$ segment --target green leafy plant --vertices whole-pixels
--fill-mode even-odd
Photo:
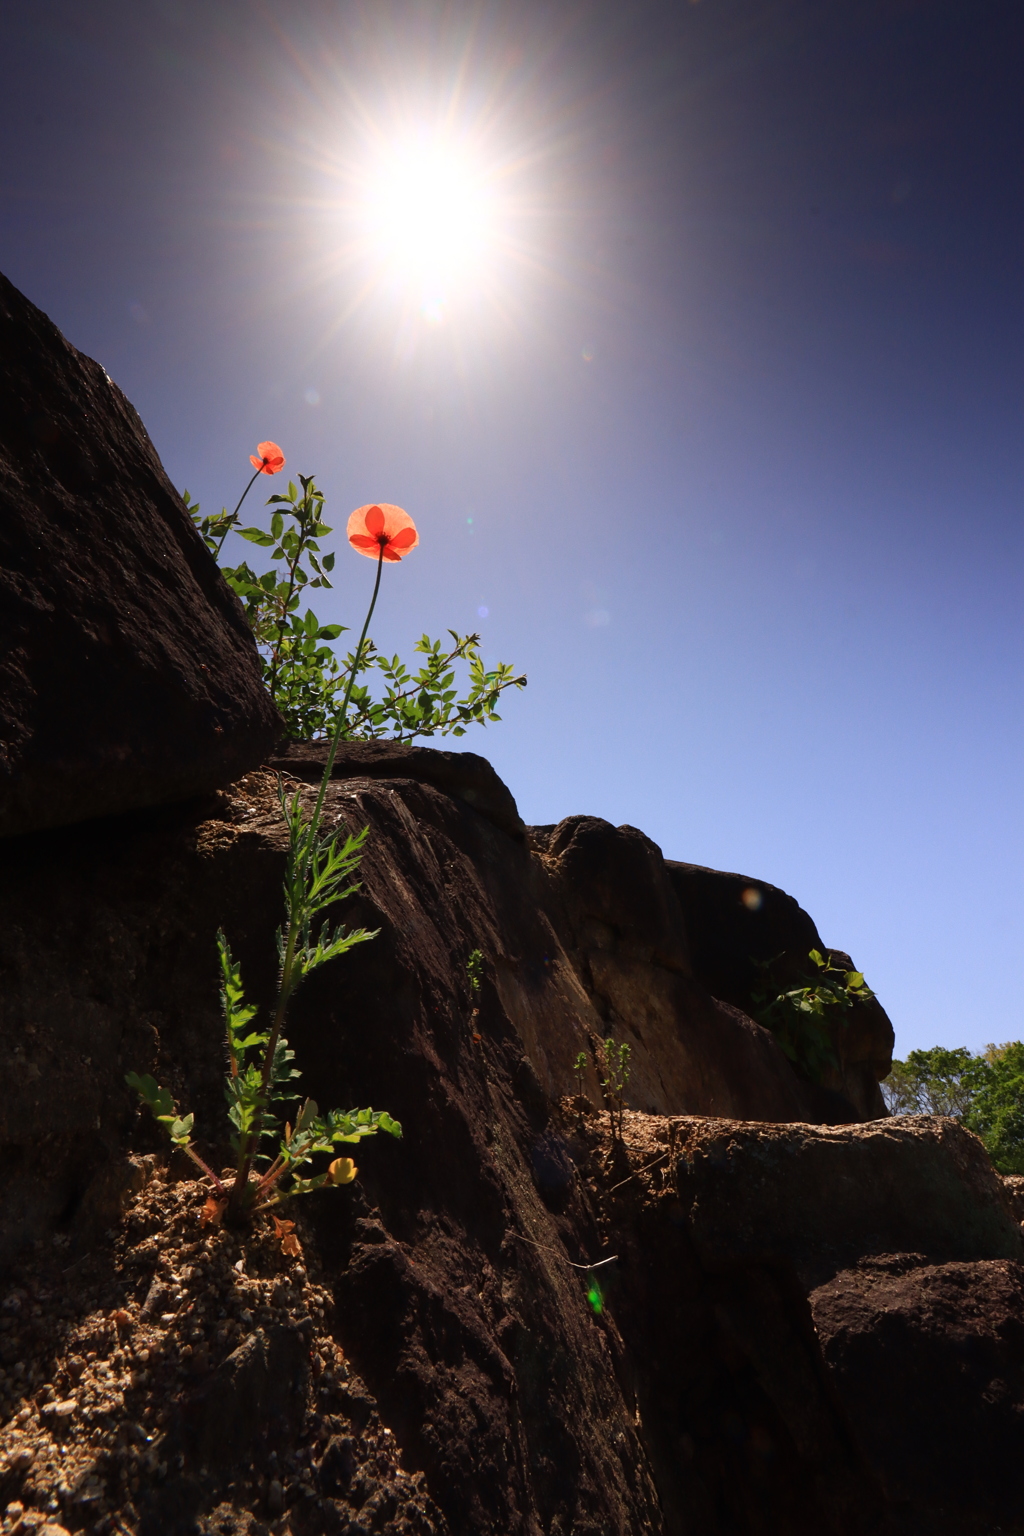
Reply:
[[[825,1068],[838,1064],[829,1025],[835,1021],[846,1022],[844,1016],[855,1003],[870,1000],[875,995],[867,985],[862,974],[833,964],[831,950],[824,956],[815,948],[807,955],[817,974],[803,976],[800,984],[780,992],[771,979],[772,970],[781,956],[769,962],[757,962],[764,979],[752,992],[756,1020],[773,1033],[789,1059],[812,1081],[819,1082]]]
[[[573,1069],[576,1081],[576,1096],[579,1101],[584,1097],[583,1090],[584,1075],[587,1067],[587,1057],[585,1051],[580,1051],[577,1056],[573,1065]]]
[[[1001,1046],[989,1046],[984,1055],[985,1071],[981,1073],[974,1099],[964,1116],[964,1123],[982,1139],[998,1171],[1005,1174],[1024,1174],[1024,1042],[1009,1042]]]
[[[628,1043],[620,1043],[609,1037],[602,1042],[602,1052],[606,1076],[602,1080],[602,1087],[605,1091],[608,1103],[610,1128],[612,1136],[622,1140],[624,1108],[624,1092],[629,1080],[631,1049]]]
[[[479,997],[483,976],[483,955],[479,949],[474,949],[467,958],[466,967],[467,979],[471,995],[474,1001],[474,1005],[471,1011],[469,1021],[471,1025],[475,1024],[479,1016]],[[473,1040],[479,1040],[480,1036],[474,1033]]]
[[[366,1109],[321,1113],[315,1101],[308,1098],[297,1111],[294,1124],[280,1122],[279,1106],[296,1099],[292,1084],[299,1075],[282,1029],[296,988],[316,969],[377,935],[363,928],[331,927],[323,915],[358,889],[355,877],[369,829],[345,837],[321,831],[323,808],[356,674],[352,666],[312,815],[307,817],[299,790],[288,800],[279,779],[278,792],[289,840],[284,884],[285,920],[277,935],[279,966],[277,996],[267,1026],[256,1026],[257,1007],[247,1003],[240,972],[223,931],[217,936],[228,1065],[225,1087],[235,1167],[227,1185],[200,1155],[193,1144],[193,1115],[179,1111],[170,1092],[149,1075],[129,1074],[127,1080],[169,1135],[171,1142],[191,1157],[213,1185],[211,1217],[239,1224],[295,1195],[352,1181],[357,1170],[350,1157],[335,1157],[322,1172],[306,1174],[315,1157],[382,1131],[401,1137],[401,1125],[385,1112]],[[376,581],[357,651],[363,645],[376,602],[385,555],[397,560],[410,545],[388,530],[382,515],[374,532],[377,550]]]
[[[256,476],[278,460],[264,457],[235,510],[206,517],[185,491],[185,505],[211,552],[219,558],[226,534],[234,529],[246,541],[270,551],[272,568],[258,575],[247,562],[222,568],[225,578],[241,600],[259,648],[264,679],[293,739],[311,739],[333,734],[340,718],[338,694],[347,686],[344,736],[349,739],[392,739],[405,742],[437,735],[462,736],[469,725],[498,722],[497,704],[507,688],[524,688],[527,679],[504,662],[488,670],[479,651],[480,635],[449,632],[451,644],[423,635],[413,649],[425,658],[419,668],[410,668],[397,656],[385,657],[365,635],[357,649],[339,662],[332,643],[345,631],[341,624],[322,624],[305,602],[308,591],[330,587],[335,555],[322,552],[321,541],[333,531],[323,520],[323,496],[312,477],[299,476],[299,487],[290,481],[285,493],[272,496],[266,504],[273,508],[269,529],[237,526],[239,509]],[[461,693],[456,681],[458,668],[465,665],[469,675]],[[284,463],[276,444],[260,444],[259,453],[273,449]],[[374,697],[374,680],[384,683],[379,697]]]
[[[350,1158],[336,1158],[322,1171],[308,1176],[305,1172],[317,1154],[330,1153],[382,1130],[400,1138],[402,1126],[386,1112],[367,1109],[321,1113],[315,1101],[308,1098],[297,1111],[294,1124],[282,1123],[277,1108],[297,1097],[292,1084],[300,1075],[282,1031],[288,1007],[299,985],[320,966],[377,936],[372,931],[315,924],[320,914],[359,889],[353,879],[368,829],[341,839],[319,832],[319,815],[307,820],[298,792],[288,801],[279,786],[282,809],[290,833],[285,882],[285,923],[278,933],[280,968],[276,1001],[268,1025],[256,1026],[257,1007],[247,1002],[238,965],[222,930],[217,936],[228,1066],[225,1087],[236,1173],[227,1185],[198,1153],[193,1143],[193,1115],[179,1113],[170,1093],[150,1076],[130,1073],[126,1079],[166,1130],[172,1143],[186,1153],[211,1181],[229,1221],[244,1221],[289,1197],[323,1187],[351,1182],[357,1170]]]

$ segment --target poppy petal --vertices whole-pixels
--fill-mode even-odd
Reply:
[[[417,542],[417,535],[414,528],[404,528],[395,534],[389,541],[389,548],[405,551],[415,546]]]
[[[372,535],[379,535],[385,531],[385,519],[383,511],[379,505],[372,505],[366,512],[364,521],[367,532]]]

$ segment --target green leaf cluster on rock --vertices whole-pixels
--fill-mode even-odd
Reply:
[[[801,976],[797,985],[780,990],[771,975],[780,956],[769,962],[756,962],[763,978],[753,991],[755,1019],[775,1035],[787,1057],[810,1081],[819,1082],[826,1067],[838,1064],[830,1027],[835,1022],[846,1023],[845,1015],[856,1003],[870,1001],[875,995],[865,981],[862,973],[833,964],[833,951],[824,955],[814,947],[807,955],[815,971]]]

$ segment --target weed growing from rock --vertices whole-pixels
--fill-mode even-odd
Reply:
[[[414,525],[402,509],[373,505],[358,509],[349,523],[349,539],[360,553],[376,548],[377,579],[350,672],[312,816],[306,817],[298,791],[289,800],[279,780],[278,793],[289,836],[285,881],[285,921],[277,936],[279,960],[278,992],[268,1026],[255,1026],[257,1007],[247,1003],[239,967],[222,930],[217,936],[228,1063],[226,1090],[235,1168],[226,1184],[199,1154],[193,1143],[193,1115],[180,1113],[169,1091],[149,1075],[129,1074],[127,1079],[176,1145],[196,1163],[214,1186],[204,1216],[209,1223],[241,1224],[295,1195],[352,1182],[358,1170],[350,1156],[335,1156],[321,1172],[307,1173],[316,1155],[332,1153],[380,1130],[401,1137],[401,1125],[386,1112],[367,1109],[321,1113],[315,1099],[304,1101],[293,1124],[281,1122],[276,1109],[296,1097],[291,1086],[298,1074],[283,1029],[290,1002],[300,984],[316,969],[377,935],[365,929],[330,928],[322,914],[358,889],[355,877],[369,828],[341,837],[321,831],[323,808],[363,648],[379,591],[384,560],[396,562],[419,542]],[[479,982],[480,955],[469,976]]]
[[[608,1101],[610,1129],[613,1139],[622,1139],[624,1104],[624,1092],[630,1076],[630,1063],[631,1049],[628,1043],[617,1042],[610,1036],[602,1042],[602,1052],[607,1076],[601,1081]]]
[[[771,979],[771,970],[780,956],[769,962],[757,962],[764,978],[753,994],[756,1020],[773,1033],[787,1056],[811,1081],[819,1082],[825,1067],[837,1065],[835,1051],[829,1031],[829,1022],[834,1019],[845,1021],[844,1014],[857,1003],[871,1000],[875,995],[860,973],[833,964],[831,950],[824,956],[815,948],[807,955],[817,974],[802,978],[802,984],[781,992]]]

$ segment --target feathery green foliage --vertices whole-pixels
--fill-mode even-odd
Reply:
[[[286,1199],[327,1185],[349,1183],[357,1172],[350,1158],[337,1158],[318,1174],[305,1174],[315,1157],[382,1131],[400,1138],[402,1128],[387,1112],[368,1109],[322,1113],[311,1098],[300,1106],[293,1125],[282,1121],[283,1106],[298,1099],[293,1084],[300,1075],[282,1029],[289,1004],[300,984],[316,969],[377,935],[372,931],[316,922],[319,916],[359,889],[355,879],[368,829],[344,837],[322,833],[317,814],[307,819],[299,792],[288,799],[279,783],[280,804],[290,837],[284,882],[285,922],[278,932],[279,979],[275,1006],[268,1025],[256,1026],[258,1008],[246,1000],[240,971],[223,930],[217,934],[227,1061],[225,1089],[236,1173],[227,1185],[197,1152],[192,1139],[193,1115],[180,1115],[169,1092],[148,1075],[129,1074],[126,1080],[166,1130],[173,1144],[188,1154],[212,1182],[221,1202],[217,1218],[226,1213],[229,1220],[244,1221]]]

